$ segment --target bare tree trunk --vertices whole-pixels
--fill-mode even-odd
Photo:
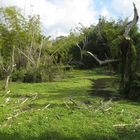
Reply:
[[[6,90],[8,87],[10,76],[9,74],[6,78],[4,86],[4,90]]]
[[[13,47],[11,59],[11,63],[8,67],[6,71],[6,77],[3,89],[6,90],[7,90],[9,83],[10,78],[13,71],[14,66],[15,68],[14,59],[14,51],[15,51]]]
[[[39,50],[38,58],[37,59],[36,68],[38,68],[40,63],[40,59],[42,51],[44,40],[42,37],[41,44]]]

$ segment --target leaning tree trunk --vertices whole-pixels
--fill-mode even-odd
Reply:
[[[135,71],[136,53],[136,49],[131,38],[129,37],[129,33],[133,26],[135,26],[137,23],[139,18],[137,10],[135,5],[133,2],[134,10],[134,17],[132,21],[128,23],[126,27],[125,26],[125,31],[122,38],[121,43],[120,49],[121,55],[120,53],[121,61],[121,89],[123,89],[123,90],[125,94],[129,94],[131,83],[131,82],[133,79]]]

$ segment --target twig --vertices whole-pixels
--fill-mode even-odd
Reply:
[[[105,112],[109,111],[112,107],[110,107],[104,110]]]
[[[110,100],[104,103],[105,102],[101,101],[101,106],[97,109],[94,111],[96,112],[100,110],[107,111],[111,109],[111,106],[109,106],[113,103],[111,102],[112,100],[111,98]],[[107,109],[107,107],[108,107],[108,108]]]
[[[112,126],[115,127],[122,127],[129,126],[133,126],[135,124],[116,124]]]
[[[38,95],[36,94],[37,95],[33,96],[32,100],[35,100],[36,99]]]
[[[27,97],[21,104],[24,104],[28,99]]]
[[[79,105],[72,99],[70,99],[71,102],[77,106]]]
[[[10,97],[8,97],[7,99],[6,97],[5,103],[9,102],[10,101]]]
[[[42,110],[42,111],[46,109],[51,105],[49,104],[45,106]]]
[[[61,119],[59,115],[57,113],[56,117],[59,121]]]
[[[35,62],[30,58],[23,52],[18,48],[19,53],[20,53],[26,57],[31,63],[35,65]]]
[[[70,108],[70,107],[64,100],[64,103],[69,110]]]

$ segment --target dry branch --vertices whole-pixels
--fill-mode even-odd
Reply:
[[[75,105],[78,106],[78,104],[72,99],[69,100]]]
[[[6,97],[5,103],[9,102],[10,101],[10,97],[8,97],[7,99]]]
[[[18,48],[19,53],[25,56],[31,63],[35,65],[35,62],[22,51]]]
[[[69,110],[70,108],[70,107],[64,100],[64,103]]]
[[[51,105],[49,104],[45,106],[42,110],[42,111],[46,109]]]
[[[59,121],[61,119],[59,115],[57,114],[56,113],[56,117]]]
[[[115,127],[121,127],[130,126],[134,126],[134,124],[116,124],[112,126]]]
[[[87,53],[93,57],[99,64],[100,65],[104,65],[109,63],[118,62],[120,60],[116,59],[108,59],[103,61],[98,58],[98,57],[91,53],[92,52],[87,51]]]
[[[20,103],[23,104],[29,99],[27,98],[22,102]]]
[[[139,18],[136,6],[135,7],[135,3],[133,3],[134,9],[134,16],[133,20],[129,22],[125,28],[125,31],[123,35],[125,36],[123,37],[128,37],[128,35],[133,26],[137,24],[135,23],[137,23]]]

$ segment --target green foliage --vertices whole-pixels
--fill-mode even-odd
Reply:
[[[132,76],[131,82],[130,80],[126,88],[125,87],[125,91],[124,91],[127,98],[132,99],[130,100],[140,101],[140,91],[139,93],[140,89],[140,73],[133,73],[133,78]]]
[[[14,82],[18,81],[23,82],[25,75],[26,71],[22,69],[23,70],[14,70],[12,74],[12,77],[11,78],[13,82]]]
[[[68,51],[63,48],[58,52],[56,47],[52,47],[52,41],[50,41],[49,37],[46,37],[41,34],[40,17],[38,16],[34,16],[26,18],[22,16],[22,15],[19,10],[18,10],[14,7],[9,7],[5,8],[1,8],[0,10],[2,21],[1,19],[0,26],[0,55],[1,59],[0,64],[0,68],[3,72],[8,69],[11,64],[12,53],[14,48],[14,64],[16,64],[14,71],[11,75],[13,81],[34,82],[39,82],[50,81],[54,80],[55,77],[60,69],[57,63],[65,63],[66,61],[66,56],[68,60]],[[61,45],[61,43],[62,42],[58,43],[58,47],[62,46]],[[61,59],[59,62],[59,55],[61,55]],[[4,74],[0,76],[2,77],[0,78],[4,78]],[[63,44],[66,40],[62,41]],[[71,39],[68,41],[71,43],[70,41]]]

